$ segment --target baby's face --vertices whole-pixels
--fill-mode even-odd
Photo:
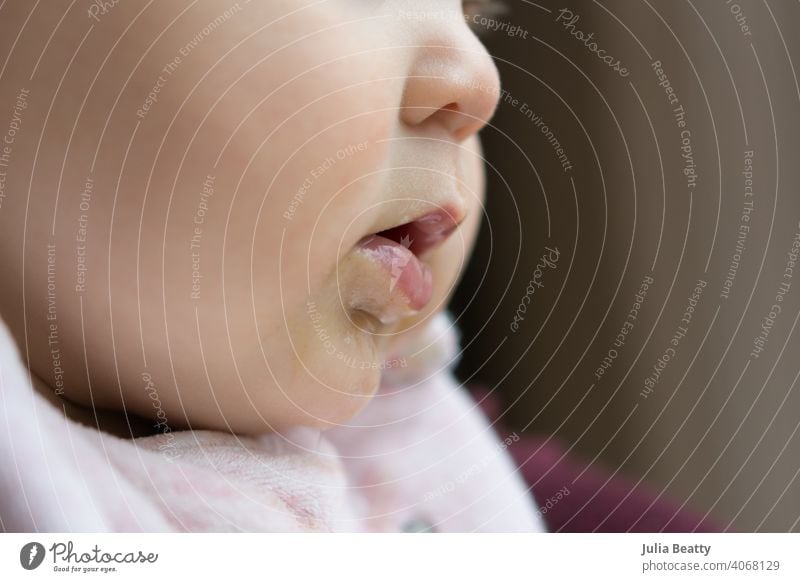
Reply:
[[[91,24],[95,26],[72,66],[44,132],[27,213],[25,294],[30,363],[36,374],[55,387],[54,365],[48,337],[55,322],[65,397],[83,404],[127,409],[164,420],[171,426],[258,432],[295,425],[328,426],[351,418],[376,390],[393,341],[443,309],[468,256],[482,209],[482,161],[476,133],[493,114],[500,90],[493,62],[463,17],[460,0],[241,0],[237,3],[218,0],[197,3],[184,12],[185,3],[160,3],[139,15],[139,3],[124,3],[67,21],[73,29],[41,62],[31,92],[25,148],[36,144],[53,92],[76,47]],[[21,245],[26,206],[23,195],[4,203],[0,221],[13,240],[1,250],[5,272],[22,273]],[[22,338],[19,296],[6,291],[0,311]],[[49,318],[47,263],[52,254],[56,303]],[[33,62],[20,60],[9,67],[23,83]],[[28,183],[20,165],[19,191],[25,193]],[[38,22],[45,40],[54,23]],[[83,107],[88,87],[103,65]]]

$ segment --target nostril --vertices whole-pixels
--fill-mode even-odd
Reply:
[[[458,103],[453,102],[441,108],[432,118],[437,120],[448,131],[452,133],[455,138],[460,141],[472,133],[474,127],[482,124],[480,120],[476,119],[469,112],[464,110]]]

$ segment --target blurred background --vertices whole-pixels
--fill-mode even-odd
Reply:
[[[501,399],[503,421],[516,429],[561,441],[572,454],[710,518],[732,531],[800,531],[799,343],[795,328],[800,310],[800,270],[794,263],[800,238],[799,164],[800,92],[794,63],[800,62],[800,6],[797,2],[626,0],[561,4],[512,0],[507,12],[475,19],[500,69],[504,90],[496,117],[482,135],[488,167],[487,213],[473,262],[451,307],[463,330],[465,351],[458,373],[463,380],[491,391]]]

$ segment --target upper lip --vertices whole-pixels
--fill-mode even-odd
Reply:
[[[460,225],[465,217],[465,211],[462,205],[453,203],[439,204],[426,202],[412,212],[410,220],[397,221],[387,228],[373,232],[365,238],[380,236],[394,241],[406,247],[415,255],[421,258],[444,242]]]

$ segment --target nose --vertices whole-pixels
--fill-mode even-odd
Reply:
[[[499,75],[492,59],[483,45],[471,31],[462,18],[459,23],[447,25],[447,31],[422,25],[414,36],[417,42],[404,89],[401,112],[401,121],[410,126],[421,129],[433,126],[443,127],[455,141],[460,142],[474,135],[488,123],[494,113],[500,97],[500,86]]]

